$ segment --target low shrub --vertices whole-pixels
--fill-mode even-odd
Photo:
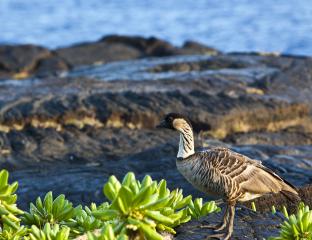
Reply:
[[[277,237],[271,237],[270,240],[312,240],[312,210],[309,209],[309,206],[306,206],[302,203],[300,203],[298,208],[297,215],[293,214],[289,216],[287,211],[285,207],[283,207],[283,213],[287,220],[283,222],[281,226],[280,235]]]
[[[17,196],[15,192],[18,186],[17,181],[10,185],[8,182],[9,173],[3,169],[0,173],[0,240],[59,240],[78,239],[101,240],[122,240],[138,238],[141,239],[152,239],[159,240],[163,239],[161,232],[163,231],[175,234],[174,228],[181,224],[189,221],[193,218],[197,219],[210,213],[215,212],[220,210],[213,201],[204,203],[202,199],[198,198],[193,201],[191,195],[184,197],[181,189],[169,190],[165,180],[161,180],[159,183],[147,175],[142,181],[137,180],[132,172],[128,173],[121,182],[114,176],[111,176],[103,188],[103,192],[108,201],[98,206],[94,203],[89,206],[82,207],[81,205],[74,207],[72,203],[66,199],[63,194],[54,198],[52,192],[48,192],[43,199],[38,197],[34,204],[31,202],[29,212],[22,212],[16,205]]]

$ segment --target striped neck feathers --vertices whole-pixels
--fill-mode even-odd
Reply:
[[[195,153],[194,148],[194,143],[193,132],[192,128],[189,123],[185,120],[181,118],[182,119],[178,118],[180,119],[175,119],[173,122],[173,126],[176,130],[180,132],[180,137],[179,148],[177,156],[177,158],[186,158]]]

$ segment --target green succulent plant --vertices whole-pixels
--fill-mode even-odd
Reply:
[[[271,207],[271,210],[272,214],[276,214],[276,209],[274,205]]]
[[[101,231],[97,232],[99,233],[89,232],[87,234],[88,240],[127,240],[129,239],[127,235],[125,233],[121,233],[117,235],[115,235],[114,229],[112,225],[108,223],[106,224],[105,224]]]
[[[23,211],[19,209],[16,205],[17,196],[15,193],[18,187],[18,183],[16,182],[9,184],[8,182],[9,174],[7,170],[1,170],[0,173],[0,240],[17,240],[26,234],[27,230],[26,228],[20,226],[20,218],[17,216],[23,214]]]
[[[12,228],[8,227],[10,228],[5,227],[0,233],[0,240],[19,240],[23,237],[28,233],[28,229],[23,226],[21,226],[16,229]]]
[[[0,171],[0,240],[67,240],[77,238],[77,239],[102,240],[124,240],[137,237],[140,239],[163,239],[158,231],[166,231],[175,234],[174,228],[179,225],[188,221],[192,218],[198,218],[219,209],[214,202],[208,202],[203,204],[202,199],[195,199],[193,203],[191,195],[184,197],[181,189],[177,189],[170,191],[167,187],[166,181],[162,180],[158,183],[148,175],[141,181],[136,180],[135,175],[129,172],[120,183],[116,177],[111,176],[103,188],[103,193],[110,202],[105,202],[98,206],[94,203],[89,207],[78,206],[74,208],[71,202],[68,201],[63,194],[53,199],[53,193],[48,191],[43,200],[38,196],[35,203],[31,203],[29,212],[24,212],[17,208],[16,203],[17,195],[14,194],[18,186],[17,181],[12,184],[8,184],[9,173],[5,170]]]
[[[297,214],[295,215],[293,214],[289,216],[287,211],[285,207],[283,210],[284,214],[287,219],[281,226],[280,236],[276,237],[271,237],[270,240],[312,240],[312,210],[309,209],[309,206],[305,206],[304,203],[300,203],[298,209]]]
[[[15,193],[18,187],[18,183],[16,182],[15,182],[11,184],[8,183],[9,174],[7,170],[1,170],[0,173],[0,227],[3,229],[10,229],[8,228],[18,229],[20,220],[17,216],[18,215],[23,214],[23,211],[19,209],[16,205],[17,196]]]
[[[210,213],[217,212],[221,210],[216,204],[214,201],[207,202],[203,204],[203,200],[202,198],[198,198],[193,201],[190,202],[188,211],[192,218],[198,219],[209,214]]]
[[[29,213],[25,212],[22,218],[23,222],[27,225],[32,226],[30,225],[35,225],[40,228],[47,223],[54,224],[63,223],[73,217],[75,209],[73,208],[72,203],[65,199],[65,196],[62,194],[57,197],[53,200],[52,192],[48,192],[45,196],[43,202],[40,197],[38,197],[35,204],[30,203],[30,209]]]
[[[24,237],[24,240],[69,240],[69,238],[70,228],[66,226],[61,226],[57,224],[51,225],[50,223],[46,223],[43,228],[44,229],[41,229],[34,225],[32,225],[29,235]]]
[[[75,211],[74,218],[71,219],[66,222],[66,226],[69,226],[71,229],[71,235],[74,236],[80,235],[85,233],[89,231],[94,231],[92,230],[100,229],[104,224],[104,222],[100,220],[95,218],[92,214],[92,211],[98,210],[95,204],[93,203],[90,208],[86,206],[83,210],[81,206],[80,206],[75,209]]]
[[[251,202],[251,206],[253,211],[256,212],[257,211],[256,207],[255,202]]]
[[[176,189],[172,192],[167,188],[166,181],[162,180],[158,183],[152,179],[148,174],[141,182],[136,179],[134,174],[131,172],[126,175],[121,184],[115,176],[111,176],[103,188],[104,194],[111,203],[108,207],[96,210],[92,212],[93,216],[103,221],[114,222],[114,232],[118,234],[123,231],[127,233],[134,232],[138,235],[142,235],[149,239],[162,239],[162,236],[156,231],[166,231],[175,234],[175,230],[173,228],[190,220],[193,215],[191,213],[199,209],[188,210],[194,205],[191,196],[183,197],[182,190]],[[204,208],[200,207],[200,211],[193,214],[197,217],[217,209],[212,207],[213,204],[206,203]],[[202,200],[194,200],[197,202],[202,202]]]

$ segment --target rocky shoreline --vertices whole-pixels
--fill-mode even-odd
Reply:
[[[104,37],[97,42],[83,43],[68,47],[51,50],[45,47],[28,44],[16,46],[12,45],[0,45],[0,79],[12,78],[23,78],[34,75],[38,76],[54,74],[61,71],[67,71],[79,66],[98,64],[103,64],[111,62],[136,59],[150,57],[159,57],[181,55],[202,54],[215,55],[219,53],[217,50],[192,41],[185,42],[183,46],[179,48],[165,41],[153,37],[149,38],[120,36],[114,35]]]
[[[107,36],[94,43],[85,43],[65,48],[52,50],[33,45],[9,46],[0,46],[0,167],[10,170],[12,179],[20,181],[18,203],[25,210],[30,202],[52,189],[56,194],[63,193],[76,204],[104,201],[101,189],[108,176],[114,174],[121,178],[127,171],[133,171],[140,177],[149,174],[156,179],[167,178],[170,187],[182,187],[186,194],[205,197],[190,186],[176,170],[175,163],[178,136],[171,132],[157,130],[153,128],[165,113],[175,111],[186,113],[191,117],[196,133],[196,143],[199,148],[211,145],[226,146],[261,161],[298,187],[304,187],[303,200],[311,206],[312,190],[308,185],[312,183],[312,107],[312,58],[308,57],[253,53],[224,53],[199,43],[187,42],[181,48],[159,39],[121,36]],[[250,230],[256,220],[272,226],[272,233],[276,234],[281,218],[263,212],[269,204],[292,206],[279,196],[272,196],[256,201],[260,213],[252,213],[247,210],[239,210],[238,217],[242,231],[237,230],[234,239],[246,239],[267,237],[270,231]],[[193,229],[198,223],[193,222],[180,227],[176,239],[202,239],[204,232]],[[220,216],[208,216],[213,222]],[[256,214],[249,223],[250,214]]]

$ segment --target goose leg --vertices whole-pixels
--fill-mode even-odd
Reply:
[[[235,213],[235,206],[234,204],[230,204],[228,208],[228,215],[229,219],[223,228],[227,227],[227,231],[224,233],[220,233],[207,236],[206,240],[207,239],[214,239],[225,240],[229,240],[233,232],[234,219]]]
[[[227,231],[223,240],[227,240],[230,239],[231,236],[233,232],[234,221],[235,211],[235,206],[233,205],[231,205],[229,211],[229,220],[228,227]]]
[[[214,231],[220,231],[225,228],[228,224],[228,220],[230,212],[229,211],[229,207],[227,204],[226,207],[225,212],[223,218],[223,223],[221,223],[216,227]],[[210,239],[218,239],[223,240],[225,235],[224,233],[215,233],[217,234],[208,235],[206,238],[207,240]]]
[[[222,230],[227,226],[229,215],[229,208],[227,204],[226,207],[225,212],[223,218],[223,222],[221,224],[220,223],[218,227],[213,230],[216,232],[218,232]]]
[[[214,231],[220,231],[225,228],[226,224],[227,224],[228,214],[228,205],[226,205],[225,211],[223,217],[223,222],[216,224],[211,224],[198,226],[201,228],[214,229]]]
[[[207,240],[216,239],[220,240],[224,240],[224,238],[225,234],[223,233],[218,233],[220,234],[215,234],[207,236],[206,239]]]

